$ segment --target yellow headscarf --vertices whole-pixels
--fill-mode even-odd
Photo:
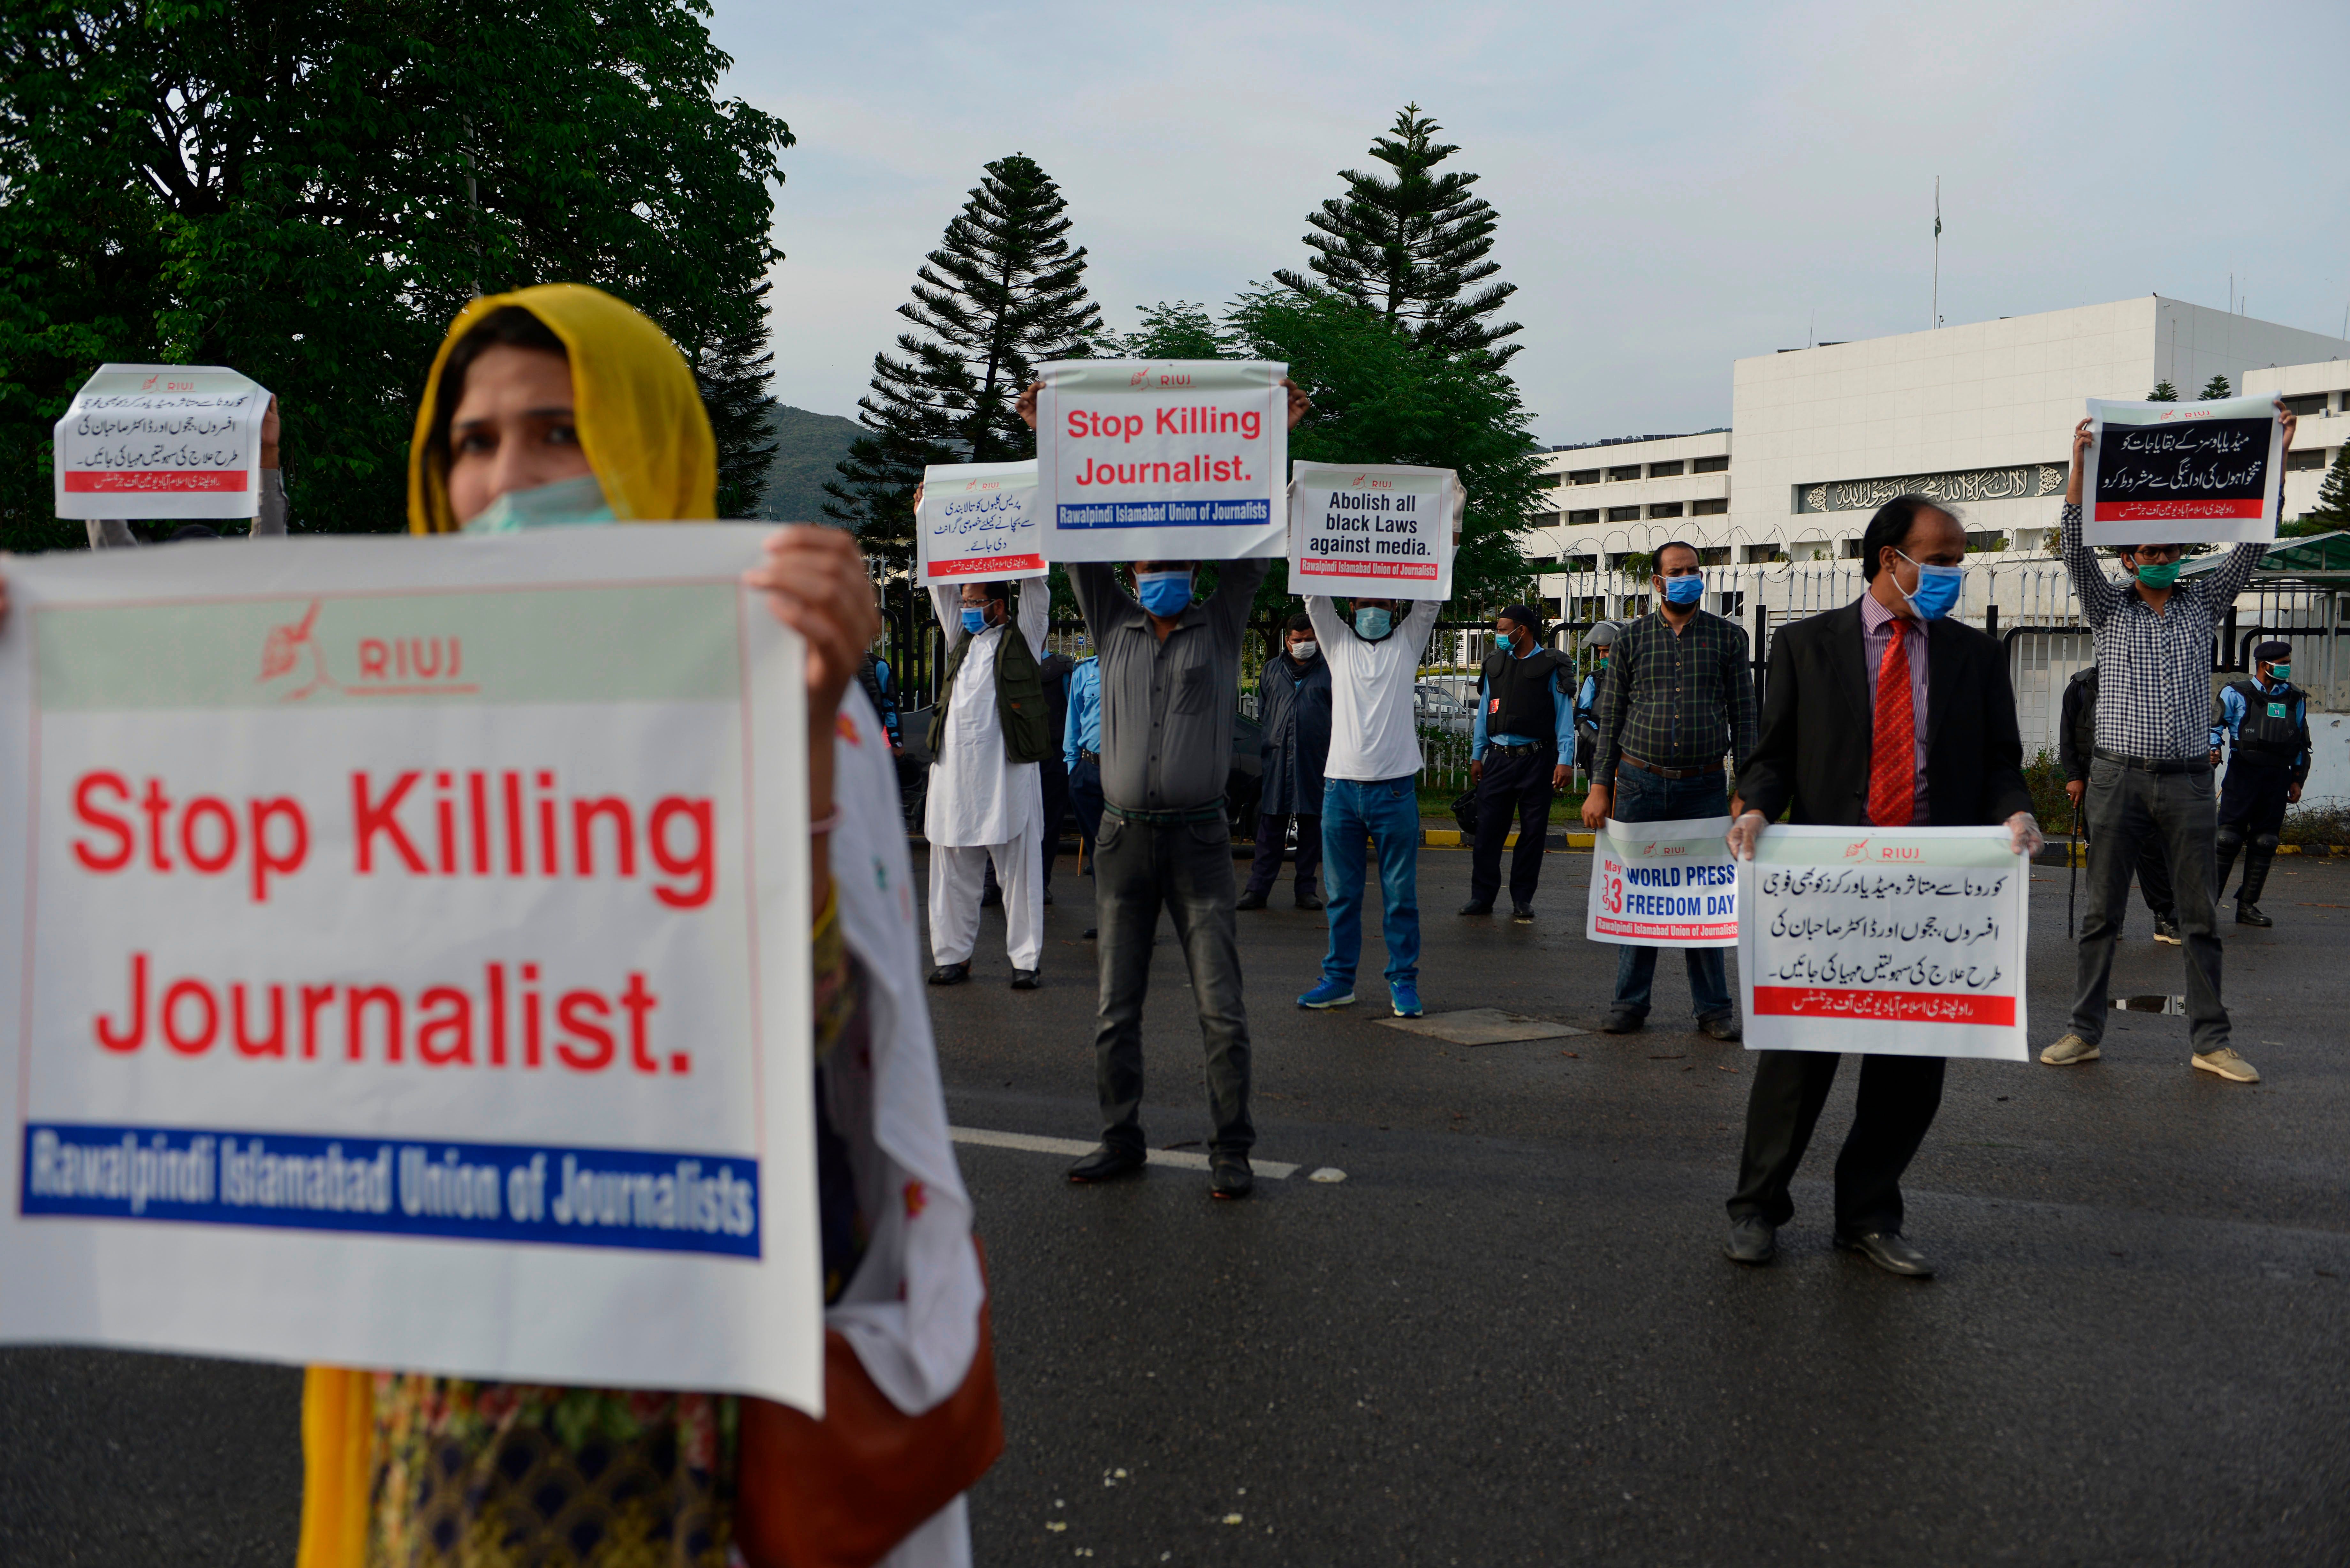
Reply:
[[[437,354],[420,404],[409,463],[409,522],[412,534],[449,533],[459,529],[447,493],[446,459],[428,452],[444,368],[453,346],[484,316],[505,306],[520,306],[542,321],[565,346],[569,356],[578,432],[584,452],[615,515],[626,522],[714,519],[716,463],[713,434],[691,370],[678,350],[659,327],[630,306],[593,286],[558,283],[473,299],[452,322]]]

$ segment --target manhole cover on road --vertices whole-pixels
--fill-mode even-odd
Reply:
[[[1471,1046],[1576,1036],[1589,1032],[1550,1020],[1513,1013],[1490,1007],[1409,1018],[1388,1018],[1376,1021],[1382,1025],[1402,1031],[1433,1036],[1451,1043]]]

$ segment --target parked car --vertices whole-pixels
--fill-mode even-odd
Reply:
[[[1438,730],[1447,733],[1465,735],[1472,732],[1474,717],[1473,709],[1435,684],[1420,683],[1414,687],[1415,722],[1419,728]]]

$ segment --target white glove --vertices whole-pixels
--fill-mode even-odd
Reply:
[[[2006,824],[2011,836],[2012,853],[2035,857],[2045,846],[2045,838],[2033,814],[2028,811],[2020,811],[2010,817]]]
[[[1763,815],[1758,811],[1749,811],[1733,820],[1724,837],[1734,859],[1753,859],[1755,845],[1767,824]]]

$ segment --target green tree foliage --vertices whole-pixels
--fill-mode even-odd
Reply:
[[[2147,400],[2167,402],[2175,402],[2179,400],[2179,395],[2176,387],[2169,380],[2166,379],[2158,383],[2154,389],[2148,393]]]
[[[1087,251],[1068,244],[1065,198],[1035,161],[1018,153],[993,162],[917,275],[912,299],[898,312],[921,330],[899,335],[896,354],[877,353],[869,394],[859,400],[862,421],[870,431],[838,466],[842,478],[828,483],[827,515],[852,527],[873,554],[902,564],[912,552],[912,495],[925,466],[950,462],[1020,461],[1035,455],[1035,439],[1014,410],[1039,362],[1084,355],[1100,329],[1098,308],[1089,301],[1083,280]]]
[[[376,0],[352,7],[260,0],[17,0],[0,42],[0,540],[18,550],[72,542],[81,530],[52,517],[49,425],[101,360],[226,363],[255,376],[281,397],[285,465],[297,527],[389,530],[403,525],[406,452],[421,382],[444,327],[469,295],[553,280],[604,286],[658,319],[697,369],[718,427],[726,504],[739,512],[755,496],[766,443],[755,406],[765,373],[764,274],[780,256],[768,241],[777,157],[793,138],[782,120],[712,94],[728,58],[710,42],[705,0],[518,0],[491,15],[452,0]]]
[[[1434,140],[1441,127],[1409,103],[1369,151],[1393,175],[1347,170],[1339,173],[1348,190],[1308,216],[1309,266],[1316,280],[1289,270],[1275,273],[1276,281],[1302,296],[1326,288],[1409,328],[1419,344],[1454,354],[1482,352],[1499,367],[1523,346],[1498,342],[1521,329],[1519,324],[1487,321],[1516,290],[1513,284],[1488,282],[1500,269],[1489,257],[1498,216],[1487,202],[1470,193],[1478,174],[1434,171],[1460,148]]]
[[[2278,530],[2282,536],[2306,536],[2350,528],[2350,444],[2339,450],[2321,486],[2315,508]]]
[[[2207,382],[2199,396],[2199,400],[2215,400],[2226,399],[2233,396],[2229,379],[2226,376],[2215,373]]]

